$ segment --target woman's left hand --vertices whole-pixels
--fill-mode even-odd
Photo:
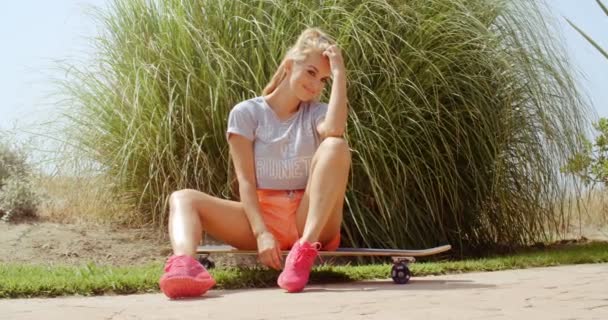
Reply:
[[[340,48],[336,45],[331,45],[324,51],[322,55],[328,57],[330,63],[330,67],[332,75],[334,76],[339,73],[345,73],[345,68]]]

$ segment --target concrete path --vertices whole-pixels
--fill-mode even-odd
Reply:
[[[310,286],[301,294],[287,294],[278,289],[211,291],[205,296],[198,299],[171,301],[160,294],[147,294],[143,295],[36,299],[0,300],[0,319],[83,319],[87,320],[100,319],[316,319],[528,319],[608,319],[608,263],[483,273],[474,273],[434,277],[412,278],[408,285],[394,285],[391,280],[317,286]]]

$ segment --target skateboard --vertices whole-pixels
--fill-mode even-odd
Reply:
[[[391,271],[391,277],[396,284],[405,284],[410,280],[411,274],[409,264],[415,262],[417,257],[422,257],[434,255],[445,252],[451,249],[451,245],[443,245],[441,246],[426,249],[416,250],[384,249],[362,248],[339,248],[334,251],[319,251],[319,256],[331,256],[335,257],[354,256],[365,256],[388,257],[392,257],[393,265]],[[239,250],[231,246],[221,245],[223,246],[198,246],[196,252],[199,256],[199,262],[208,269],[215,267],[214,262],[208,258],[210,255],[215,254],[255,255],[259,253],[254,250]],[[286,256],[290,251],[282,251],[282,255]]]

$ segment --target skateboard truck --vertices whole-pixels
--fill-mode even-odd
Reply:
[[[198,261],[207,270],[215,268],[215,262],[210,259],[209,258],[209,254],[203,254],[198,256]]]

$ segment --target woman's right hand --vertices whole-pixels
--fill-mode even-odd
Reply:
[[[278,270],[282,270],[282,259],[281,252],[279,244],[275,238],[273,234],[268,231],[264,231],[257,236],[257,240],[258,256],[260,261],[265,265],[274,269]]]

